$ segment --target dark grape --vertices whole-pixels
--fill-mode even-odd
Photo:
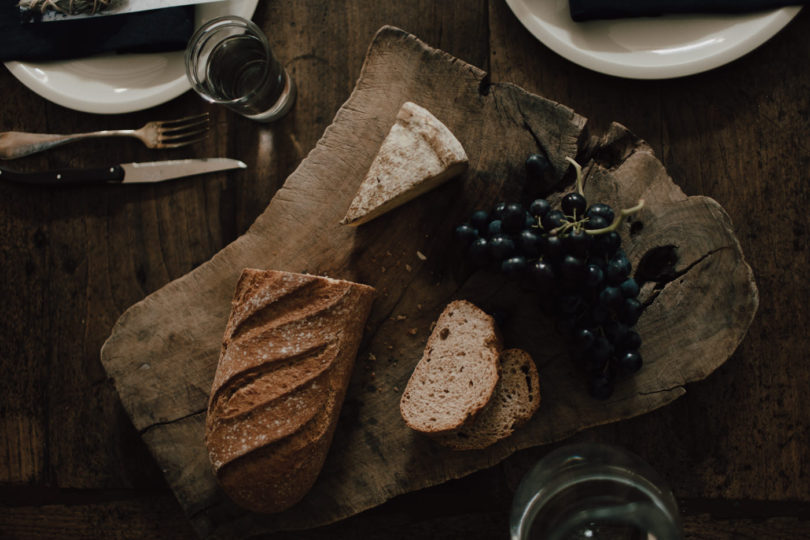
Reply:
[[[540,218],[544,216],[550,211],[551,207],[550,203],[544,199],[535,199],[531,204],[529,208],[529,212],[534,216]]]
[[[478,237],[478,230],[468,223],[463,224],[458,226],[455,231],[456,237],[464,246],[467,246]]]
[[[492,211],[490,215],[489,214],[489,219],[493,220],[498,219],[498,220],[502,219],[503,213],[506,207],[507,203],[503,202],[499,202],[494,206]]]
[[[630,329],[625,335],[622,341],[618,345],[620,349],[627,350],[636,350],[640,348],[642,341],[640,335],[634,330]]]
[[[565,215],[559,210],[550,210],[541,220],[542,227],[549,232],[556,228],[561,226],[566,222]]]
[[[492,237],[496,235],[502,234],[503,228],[502,221],[498,219],[490,221],[487,227],[487,236]]]
[[[613,352],[613,348],[604,336],[597,335],[591,345],[580,356],[586,370],[591,373],[604,371]]]
[[[587,203],[585,197],[578,193],[573,192],[567,194],[562,198],[561,205],[561,209],[566,216],[572,216],[580,218],[585,214]]]
[[[594,331],[589,328],[578,328],[574,330],[573,336],[574,342],[581,351],[587,350],[594,342],[596,338]]]
[[[582,280],[585,274],[586,267],[583,260],[573,255],[565,255],[560,264],[560,272],[563,277],[568,280],[574,282]]]
[[[592,264],[596,266],[601,269],[604,274],[605,269],[606,271],[607,261],[602,257],[591,254],[588,260],[588,264]]]
[[[541,235],[533,229],[523,229],[518,236],[518,243],[521,253],[530,258],[536,258],[540,256]]]
[[[619,286],[622,293],[626,298],[634,298],[638,296],[640,289],[638,283],[631,277],[623,281]]]
[[[584,281],[585,286],[591,289],[595,289],[599,287],[602,283],[604,279],[604,274],[601,268],[595,264],[589,263],[586,267]]]
[[[490,261],[490,248],[488,240],[482,237],[478,237],[469,246],[467,254],[472,263],[478,266],[484,266]]]
[[[494,260],[501,261],[514,255],[516,249],[514,241],[508,236],[501,234],[493,237],[489,239],[490,254]]]
[[[592,378],[589,383],[589,394],[596,399],[605,400],[611,396],[614,388],[612,380],[606,374],[601,374]]]
[[[641,355],[638,351],[633,350],[631,351],[627,351],[619,355],[618,359],[618,367],[620,372],[624,374],[631,374],[639,371],[643,363]]]
[[[525,258],[521,256],[515,256],[504,260],[501,264],[501,269],[509,278],[516,279],[522,276],[527,267],[527,262]]]
[[[631,270],[631,263],[624,253],[619,251],[609,260],[606,270],[606,274],[608,282],[617,285],[623,282],[629,274]]]
[[[529,276],[534,284],[544,288],[553,286],[555,279],[555,274],[551,265],[545,261],[541,260],[537,260],[530,263],[527,272]]]
[[[489,214],[488,212],[482,210],[474,211],[470,218],[470,223],[482,234],[486,234],[489,223]]]
[[[528,177],[533,180],[542,178],[545,174],[551,170],[551,165],[547,157],[544,154],[534,153],[529,155],[526,161],[526,166]]]
[[[602,305],[613,310],[620,308],[624,299],[620,291],[617,287],[607,286],[599,294],[599,300]]]
[[[508,203],[504,209],[501,218],[503,226],[503,230],[509,234],[515,234],[523,228],[524,222],[524,208],[518,203]]]
[[[555,235],[547,235],[541,237],[541,253],[550,260],[557,260],[563,255],[563,246],[561,238]]]
[[[601,203],[596,203],[589,207],[586,213],[586,217],[591,218],[598,216],[602,218],[609,224],[613,222],[615,218],[615,214],[611,207],[605,204]]]
[[[636,324],[641,314],[642,307],[639,301],[634,298],[626,298],[624,301],[619,311],[619,320],[624,323],[631,326]]]
[[[615,346],[617,346],[622,343],[630,329],[627,326],[617,321],[608,321],[603,326],[604,333],[609,342]]]
[[[591,240],[590,236],[581,230],[573,230],[563,238],[563,243],[565,251],[580,258],[586,258],[587,256]]]
[[[588,217],[588,221],[585,224],[585,228],[589,230],[595,230],[605,228],[610,224],[603,217],[599,216]]]
[[[597,236],[594,242],[594,249],[597,253],[608,257],[613,255],[621,246],[621,238],[616,231],[610,231],[610,232],[598,235]]]
[[[590,317],[595,324],[602,324],[609,319],[610,315],[610,309],[606,306],[599,304],[593,306],[590,312]]]
[[[534,228],[538,228],[538,220],[527,211],[524,214],[524,219],[523,228],[526,229]]]

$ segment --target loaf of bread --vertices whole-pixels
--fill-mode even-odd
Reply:
[[[385,138],[342,222],[354,226],[365,223],[395,208],[436,187],[466,170],[468,163],[467,156],[461,144],[447,127],[426,109],[407,101],[401,106],[394,124]]]
[[[457,430],[481,412],[493,396],[499,378],[500,366],[499,357],[502,347],[500,336],[493,318],[468,301],[458,300],[450,303],[442,312],[428,340],[422,357],[415,368],[400,399],[400,412],[406,424],[415,430],[432,436]]]
[[[222,488],[234,502],[255,512],[270,513],[285,510],[300,500],[314,484],[328,452],[374,295],[373,287],[328,278],[284,272],[245,269],[237,284],[208,406],[205,439],[213,469]]]
[[[501,354],[501,375],[492,398],[480,414],[458,429],[448,434],[437,436],[436,440],[447,447],[457,450],[469,450],[486,448],[509,436],[532,417],[538,409],[540,404],[539,377],[535,363],[528,352],[518,349],[506,349]]]

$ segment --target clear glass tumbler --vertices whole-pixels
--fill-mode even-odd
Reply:
[[[677,504],[671,492],[662,479],[645,463],[635,455],[611,446],[587,443],[565,446],[550,453],[535,465],[521,481],[514,496],[510,518],[511,540],[541,539],[545,540],[604,539],[680,540],[683,536]]]
[[[268,122],[279,119],[289,111],[295,99],[296,91],[294,83],[284,68],[272,53],[266,36],[261,29],[249,20],[235,16],[226,16],[211,20],[196,30],[190,40],[185,53],[185,63],[186,73],[193,89],[208,102],[224,105],[242,115],[257,121]]]

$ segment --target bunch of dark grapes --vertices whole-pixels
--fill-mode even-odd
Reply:
[[[499,203],[489,211],[480,210],[473,213],[468,221],[456,228],[457,238],[464,244],[468,258],[477,266],[494,266],[508,277],[520,280],[539,293],[540,300],[556,321],[559,329],[572,341],[576,359],[588,376],[590,394],[597,399],[606,399],[612,394],[616,378],[633,374],[641,368],[642,358],[639,352],[641,338],[634,328],[643,308],[638,299],[639,287],[631,275],[631,264],[621,246],[621,239],[616,230],[624,218],[642,207],[643,201],[634,207],[616,212],[608,205],[597,203],[589,205],[583,194],[581,167],[569,158],[577,173],[576,190],[563,197],[559,208],[555,208],[545,199],[534,200],[526,207],[519,202]],[[533,154],[526,162],[530,170],[538,158]]]

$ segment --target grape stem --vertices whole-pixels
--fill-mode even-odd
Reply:
[[[639,211],[644,207],[645,203],[644,199],[639,199],[638,203],[633,207],[620,210],[619,215],[616,216],[611,224],[600,229],[585,229],[585,234],[596,235],[608,233],[617,229],[621,225],[625,218]]]
[[[576,189],[579,194],[584,197],[583,177],[581,165],[575,160],[567,156],[564,158],[575,168],[576,174]]]

